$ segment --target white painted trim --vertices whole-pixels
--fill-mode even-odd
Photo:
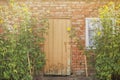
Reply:
[[[85,35],[86,37],[85,41],[86,40],[85,42],[86,46],[87,49],[89,45],[89,41],[88,30],[89,22],[88,24],[89,20],[88,22],[89,18],[86,18],[85,22],[86,20],[85,24],[86,23],[85,29],[86,28],[85,34],[87,35]]]

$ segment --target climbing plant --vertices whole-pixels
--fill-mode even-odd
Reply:
[[[41,45],[44,41],[44,37],[43,36],[45,32],[46,34],[47,25],[48,27],[47,19],[43,18],[44,17],[34,16],[33,14],[30,10],[28,6],[25,4],[21,4],[12,0],[10,0],[8,5],[2,6],[0,6],[0,44],[0,79],[11,80],[32,80],[34,75],[37,75],[44,65],[45,63],[45,56]]]

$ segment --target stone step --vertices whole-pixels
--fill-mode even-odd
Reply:
[[[33,80],[96,80],[91,78],[92,77],[82,77],[78,76],[74,77],[67,77],[69,76],[64,77],[60,77],[48,76],[47,77],[43,76],[44,77],[37,77]]]

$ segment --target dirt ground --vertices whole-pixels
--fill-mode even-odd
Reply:
[[[86,77],[74,76],[40,76],[42,77],[38,76],[33,80],[96,80],[90,77]]]

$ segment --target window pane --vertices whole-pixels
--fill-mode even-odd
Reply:
[[[93,40],[95,35],[95,31],[93,30],[91,30],[87,31],[89,32],[88,37],[89,35],[89,46],[93,46],[94,42],[94,40]]]

